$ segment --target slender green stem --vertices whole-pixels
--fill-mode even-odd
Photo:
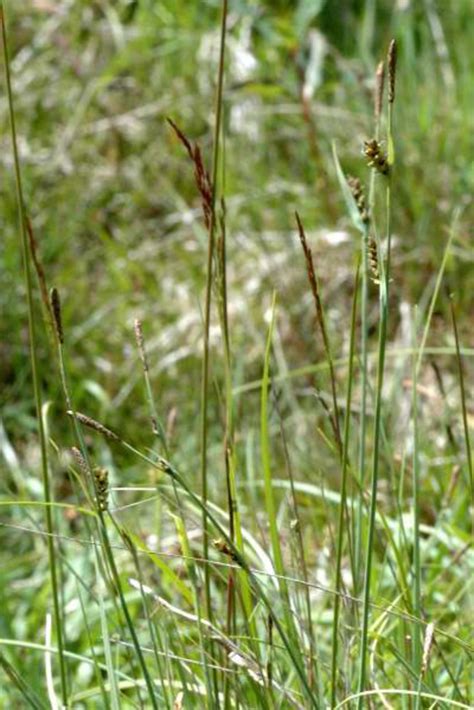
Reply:
[[[356,533],[355,534],[354,555],[357,567],[357,574],[354,580],[354,595],[358,597],[359,589],[362,540],[363,514],[364,502],[363,498],[365,483],[366,448],[367,412],[368,351],[368,292],[369,270],[368,258],[369,234],[369,226],[365,225],[365,230],[362,235],[361,241],[362,257],[361,302],[361,390],[358,469],[359,473],[359,490]],[[370,220],[370,225],[375,235],[376,228],[375,215],[375,170],[371,170],[368,200]],[[380,113],[377,109],[375,120],[375,135],[377,141],[380,137]]]
[[[130,615],[123,591],[119,574],[116,565],[106,523],[105,512],[98,506],[97,512],[98,532],[112,579],[119,597],[120,605],[136,651],[138,660],[149,694],[152,707],[157,709],[154,685],[148,671],[131,616]],[[57,338],[57,347],[61,380],[63,390],[67,407],[71,411],[74,429],[82,456],[88,471],[88,487],[92,496],[97,495],[92,466],[88,454],[81,428],[74,409],[69,391],[64,360],[63,346],[59,338]]]
[[[42,397],[40,384],[34,309],[33,288],[28,240],[26,229],[26,219],[19,156],[17,144],[16,126],[7,42],[7,36],[3,5],[0,3],[0,18],[8,104],[13,154],[20,234],[28,312],[28,325],[30,356],[35,404],[41,455],[42,482],[44,495],[47,536],[48,560],[50,570],[55,630],[58,649],[62,703],[66,708],[68,703],[67,674],[64,653],[63,623],[60,607],[60,601],[52,508],[50,504],[52,499],[50,489],[47,444],[42,412]]]
[[[277,398],[275,398],[275,408],[278,413],[279,423],[284,455],[290,487],[291,495],[291,504],[297,544],[300,570],[304,586],[303,590],[307,621],[308,645],[308,659],[307,663],[309,684],[312,688],[318,681],[320,688],[320,697],[323,697],[321,678],[318,668],[319,664],[319,659],[313,625],[308,570],[306,559],[301,518],[299,511],[294,476],[287,442],[282,414],[279,407]]]
[[[276,293],[274,293],[272,302],[271,317],[265,352],[262,384],[260,421],[261,431],[261,459],[264,482],[264,496],[269,528],[271,548],[274,560],[275,569],[279,577],[279,587],[282,599],[284,616],[288,631],[288,635],[295,648],[295,652],[301,660],[300,644],[290,604],[290,597],[286,579],[282,552],[277,522],[278,517],[277,513],[272,480],[269,427],[268,422],[268,401],[270,361],[276,313]]]
[[[219,150],[221,127],[224,69],[226,28],[227,20],[227,0],[222,0],[221,34],[217,89],[216,96],[214,136],[212,170],[212,206],[209,229],[208,248],[206,272],[206,286],[204,320],[204,331],[203,354],[201,381],[201,420],[200,443],[201,452],[200,467],[202,496],[204,505],[207,501],[208,493],[207,470],[207,450],[208,424],[207,420],[209,387],[209,344],[212,286],[216,216],[215,211],[216,195],[219,160]],[[212,620],[212,610],[209,569],[206,565],[205,572],[205,584],[206,610],[209,620]],[[203,507],[203,557],[208,559],[209,545],[207,526],[207,512],[206,505]]]
[[[472,455],[466,401],[463,367],[462,366],[461,351],[455,311],[453,301],[451,296],[450,301],[451,316],[455,341],[460,389],[462,413],[463,425],[466,450],[468,476],[468,480],[471,502],[474,507],[474,479]],[[474,519],[472,522],[474,528]]]
[[[377,505],[377,495],[382,424],[382,397],[384,378],[385,357],[387,334],[388,306],[391,238],[391,183],[390,175],[387,179],[386,194],[386,213],[387,247],[386,266],[380,280],[380,314],[377,375],[375,398],[373,455],[368,528],[366,551],[366,563],[364,581],[360,660],[359,693],[365,691],[365,684],[368,636],[369,613],[370,605],[373,552],[373,546],[375,531],[375,517]],[[359,695],[358,702],[358,710],[362,710],[363,696]]]
[[[419,436],[418,413],[418,366],[416,354],[416,330],[417,315],[416,308],[413,317],[413,361],[412,394],[413,439],[413,563],[413,612],[416,618],[421,620],[421,570],[420,547],[420,518],[419,514],[420,492],[419,467]],[[421,674],[421,640],[419,623],[415,622],[413,626],[413,664],[415,673]],[[419,707],[419,695],[415,706]]]
[[[359,286],[359,276],[360,268],[358,265],[356,274],[352,310],[349,355],[348,380],[343,438],[342,461],[342,473],[337,537],[336,558],[335,591],[332,637],[331,688],[331,709],[336,706],[337,680],[338,634],[341,593],[341,574],[343,543],[344,516],[346,509],[347,481],[349,451],[353,373],[353,364],[355,344],[357,305],[357,298]]]
[[[366,448],[367,408],[368,348],[368,324],[367,320],[368,302],[368,243],[369,235],[367,229],[362,235],[361,244],[362,277],[361,283],[361,388],[358,465],[359,477],[358,485],[359,491],[357,509],[357,519],[355,535],[354,553],[356,568],[356,575],[353,581],[354,585],[354,595],[358,597],[361,569],[361,557],[364,502],[363,498],[365,482]]]

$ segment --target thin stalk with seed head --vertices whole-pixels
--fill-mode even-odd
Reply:
[[[388,308],[391,252],[391,208],[392,174],[395,157],[393,141],[393,106],[395,95],[396,44],[393,39],[389,46],[388,57],[388,109],[387,132],[389,150],[388,155],[388,172],[384,172],[386,183],[386,236],[387,248],[385,264],[381,258],[381,274],[379,288],[379,308],[380,312],[377,375],[375,395],[374,434],[369,514],[364,581],[361,636],[359,656],[360,664],[358,688],[357,710],[363,710],[363,693],[365,689],[366,679],[366,666],[368,647],[369,612],[370,608],[373,554],[380,455],[380,442],[382,430],[382,402],[387,334]]]
[[[342,451],[342,443],[339,420],[337,400],[335,370],[331,352],[321,299],[311,250],[307,242],[305,231],[301,220],[297,212],[295,215],[301,244],[303,249],[307,269],[308,279],[315,304],[317,321],[321,330],[326,357],[328,363],[330,378],[333,409],[332,421],[337,444],[340,454]]]
[[[365,222],[365,231],[361,235],[362,269],[361,290],[361,396],[359,434],[359,454],[358,459],[359,481],[359,491],[354,550],[354,555],[357,566],[357,573],[354,580],[354,593],[356,597],[359,593],[363,516],[364,503],[363,496],[365,484],[366,449],[367,409],[368,350],[368,297],[369,263],[368,253],[369,245],[369,223]],[[385,65],[383,61],[378,64],[376,75],[376,85],[374,99],[375,138],[379,141],[385,78]],[[372,230],[376,228],[374,217],[375,197],[375,170],[371,170],[368,201],[370,220]]]
[[[14,166],[20,233],[25,285],[27,298],[30,357],[37,422],[41,456],[42,483],[45,503],[46,526],[48,534],[47,538],[48,558],[51,580],[55,631],[58,648],[62,703],[66,707],[68,703],[67,673],[64,653],[63,622],[60,606],[60,600],[54,531],[54,524],[51,503],[52,499],[50,487],[48,457],[46,435],[43,420],[41,392],[35,323],[33,289],[24,199],[19,156],[17,142],[16,126],[7,42],[7,35],[3,4],[0,4],[0,19],[8,105]]]
[[[106,512],[100,504],[100,494],[80,425],[91,426],[91,422],[100,433],[110,440],[119,441],[119,437],[110,430],[97,422],[76,412],[73,406],[69,390],[64,359],[64,337],[62,325],[59,295],[56,289],[52,289],[51,300],[53,319],[55,330],[61,382],[66,403],[70,414],[87,475],[87,482],[91,497],[97,501],[96,509],[98,525],[98,532],[101,539],[105,557],[114,585],[119,597],[120,605],[136,651],[138,660],[149,694],[152,707],[157,710],[155,691],[128,608],[123,591],[121,582],[115,561],[106,522]]]
[[[152,467],[168,475],[188,496],[201,512],[205,511],[208,519],[227,546],[235,563],[248,575],[253,590],[257,597],[266,608],[273,621],[274,625],[291,660],[295,671],[301,683],[303,691],[311,707],[318,709],[319,704],[308,683],[304,669],[301,664],[299,654],[287,635],[272,602],[265,593],[258,579],[244,556],[231,539],[227,531],[217,519],[212,510],[199,496],[195,494],[182,475],[170,462],[161,457],[156,461],[137,449],[117,434],[95,420],[76,411],[77,420],[89,428],[94,430],[111,441],[118,443],[137,457]]]
[[[207,470],[208,409],[209,389],[209,345],[214,252],[216,217],[215,211],[218,170],[219,164],[219,152],[222,110],[225,50],[228,4],[227,0],[222,0],[220,47],[216,98],[211,187],[211,205],[206,272],[206,287],[204,317],[204,334],[201,382],[201,419],[200,442],[200,468],[202,497],[205,505],[207,502],[208,491]],[[212,610],[209,569],[205,568],[205,586],[206,610],[209,620],[212,621]],[[209,552],[209,543],[207,527],[207,512],[206,505],[203,506],[203,556],[207,560]]]

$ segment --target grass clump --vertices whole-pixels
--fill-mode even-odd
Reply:
[[[220,25],[214,2],[180,8],[167,0],[161,4],[113,3],[12,9],[8,38],[2,16],[6,112],[11,131],[1,159],[7,178],[1,192],[5,242],[3,279],[10,292],[1,415],[2,601],[0,651],[0,705],[43,707],[376,708],[471,707],[472,651],[470,620],[473,494],[470,383],[468,207],[469,165],[452,143],[466,144],[468,89],[464,1],[449,13],[428,1],[417,14],[381,1],[347,9],[343,23],[333,4],[220,4]],[[58,46],[69,63],[49,99],[55,108],[56,129],[42,107]],[[20,240],[12,235],[15,181]],[[16,274],[18,240],[24,265],[23,281]],[[443,104],[433,66],[437,62],[443,79]]]

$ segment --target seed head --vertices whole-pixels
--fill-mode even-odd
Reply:
[[[380,118],[382,111],[383,96],[385,79],[385,65],[382,60],[378,65],[376,72],[375,91],[374,97],[375,119],[377,123]]]
[[[388,99],[390,104],[393,104],[395,97],[396,66],[397,62],[397,47],[396,40],[392,39],[389,46],[387,62],[388,66]]]
[[[424,675],[428,669],[431,652],[433,644],[434,638],[435,625],[431,621],[426,628],[423,649],[423,653],[421,670],[421,674]]]
[[[375,169],[382,174],[387,175],[389,172],[389,165],[387,155],[382,149],[380,143],[375,139],[364,142],[364,152],[368,160],[368,166]]]
[[[148,373],[148,362],[145,347],[145,345],[141,321],[139,319],[135,319],[134,324],[134,328],[136,340],[138,348],[144,371]]]
[[[367,245],[369,266],[373,283],[378,284],[380,283],[380,277],[378,261],[378,253],[376,241],[372,238],[370,238]]]
[[[355,177],[349,176],[347,180],[350,189],[355,201],[363,222],[366,224],[368,224],[370,220],[365,198],[364,191],[360,180]]]
[[[120,441],[120,437],[109,429],[104,426],[95,420],[88,416],[78,412],[75,413],[71,410],[67,410],[67,414],[72,417],[76,417],[79,422],[85,426],[98,432],[102,434],[106,438],[113,441]]]
[[[64,336],[62,324],[61,309],[60,299],[58,289],[54,287],[50,291],[51,310],[52,310],[54,325],[57,337],[60,344],[64,344]]]
[[[108,471],[104,468],[97,467],[93,470],[97,499],[97,503],[100,511],[106,511],[108,508],[108,494],[109,490],[108,475]]]
[[[79,469],[84,476],[87,476],[89,470],[86,462],[80,450],[75,447],[71,447],[71,453],[76,464]]]

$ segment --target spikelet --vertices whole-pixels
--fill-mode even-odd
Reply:
[[[108,439],[112,441],[120,442],[120,437],[109,429],[104,426],[95,420],[88,416],[78,412],[75,413],[71,410],[67,410],[67,414],[72,417],[76,417],[79,422],[85,426],[98,432]]]
[[[377,67],[375,81],[374,106],[375,119],[376,123],[380,120],[382,109],[384,88],[385,78],[385,65],[382,60]]]
[[[144,339],[142,325],[141,321],[139,319],[135,319],[134,324],[134,328],[135,336],[138,348],[141,361],[145,372],[148,372],[149,369],[147,356],[145,348],[145,344]]]
[[[64,344],[64,334],[62,325],[61,308],[59,293],[57,288],[53,287],[50,291],[50,295],[51,309],[53,316],[54,326],[57,337],[60,344]]]
[[[380,284],[380,275],[378,263],[378,253],[376,241],[372,238],[370,238],[367,245],[369,266],[372,280],[374,284]]]
[[[396,75],[397,53],[397,47],[395,39],[392,39],[389,46],[387,61],[388,67],[388,100],[390,104],[393,104],[395,99],[395,87]]]
[[[87,476],[89,471],[88,466],[80,450],[76,447],[71,447],[71,453],[76,464],[79,469],[84,476]]]
[[[386,176],[389,172],[389,165],[386,153],[382,149],[380,144],[375,138],[368,141],[364,141],[364,153],[368,160],[368,166],[375,169],[378,172]]]
[[[362,220],[366,224],[368,224],[370,220],[369,213],[366,203],[364,192],[361,182],[357,177],[349,176],[347,180],[350,189],[355,201]]]
[[[99,467],[93,468],[93,470],[97,499],[97,503],[99,510],[104,511],[108,510],[108,494],[109,490],[108,475],[107,469]]]
[[[166,119],[185,148],[194,166],[194,176],[196,185],[201,197],[201,201],[205,224],[207,229],[210,229],[214,214],[214,202],[213,187],[210,176],[204,165],[201,151],[197,143],[193,146],[186,136],[171,118]]]

